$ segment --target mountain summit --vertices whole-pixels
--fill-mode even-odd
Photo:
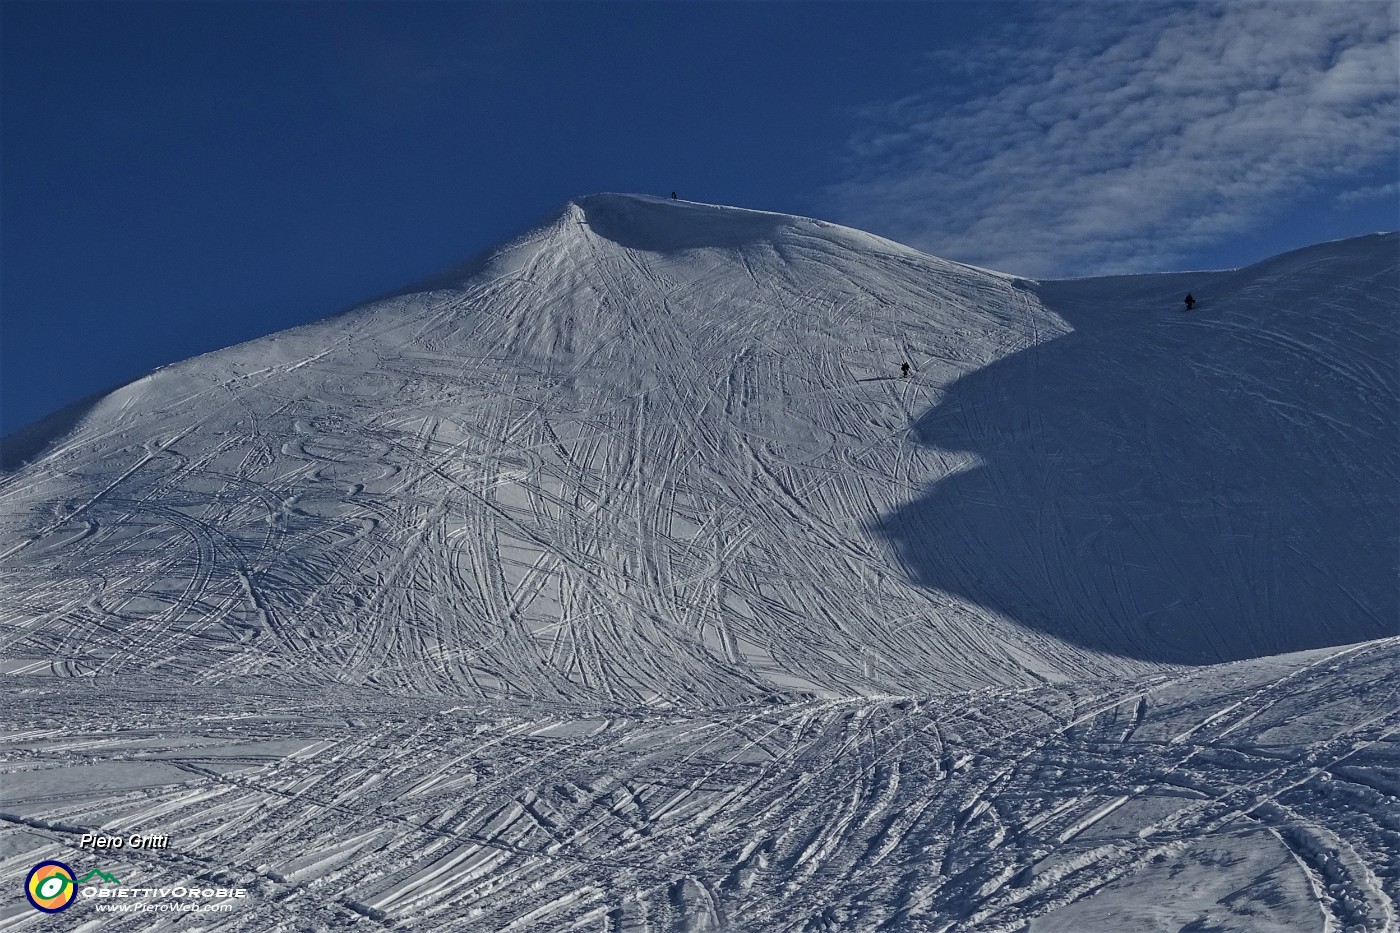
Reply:
[[[152,664],[206,680],[259,674],[504,695],[643,701],[930,689],[1017,679],[1028,660],[1048,676],[1066,676],[1082,657],[1043,658],[1014,622],[917,584],[873,526],[931,482],[973,466],[976,458],[916,443],[913,423],[958,378],[1069,329],[1017,279],[945,262],[863,233],[804,218],[632,196],[600,195],[575,200],[545,224],[428,287],[322,321],[166,367],[96,402],[72,432],[5,482],[12,518],[1,547],[56,630],[30,631],[37,657],[58,637],[71,640],[73,670],[126,673]],[[134,649],[155,631],[163,634],[158,658]],[[68,595],[54,607],[50,581],[63,577]]]
[[[210,680],[265,675],[457,692],[616,701],[729,702],[770,693],[832,695],[936,691],[1141,670],[1152,661],[1207,662],[1383,636],[1395,617],[1394,594],[1382,580],[1394,530],[1376,516],[1394,463],[1395,360],[1378,344],[1393,237],[1320,246],[1285,264],[1197,277],[1155,276],[1044,285],[936,259],[868,234],[806,218],[629,195],[576,199],[540,227],[429,286],[322,321],[166,367],[95,402],[73,430],[0,486],[9,505],[0,550],[19,576],[13,603],[45,621],[25,629],[15,650],[42,659],[62,642],[66,670],[113,674],[149,668]],[[1190,318],[1172,307],[1189,286],[1203,297]],[[159,631],[161,651],[138,650]],[[1325,450],[1302,437],[1319,427]]]
[[[232,913],[200,913],[209,929],[330,929],[364,922],[425,931],[1035,931],[1393,929],[1396,867],[1397,592],[1400,367],[1396,235],[1321,244],[1239,270],[1038,283],[937,259],[868,234],[799,217],[625,195],[582,197],[521,238],[432,280],[335,317],[169,366],[6,440],[22,465],[0,476],[6,748],[0,782],[10,877],[73,851],[84,833],[160,832],[169,849],[107,851],[103,868],[144,887],[215,883],[248,891]],[[42,923],[40,912],[11,904],[0,924]],[[149,914],[103,919],[114,932],[146,929]]]

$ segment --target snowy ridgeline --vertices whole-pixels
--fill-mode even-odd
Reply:
[[[1400,551],[1400,237],[1385,235],[1319,245],[1239,271],[1037,283],[936,259],[879,238],[812,219],[604,194],[575,201],[544,226],[457,272],[337,317],[174,365],[5,440],[12,470],[0,476],[0,556],[13,749],[38,749],[3,766],[4,868],[15,875],[40,858],[71,856],[81,830],[170,833],[168,852],[124,852],[110,862],[148,880],[186,878],[195,857],[260,892],[238,922],[332,926],[357,917],[419,929],[792,930],[1379,930],[1394,927],[1400,874],[1397,555]],[[0,907],[0,923],[39,921],[22,906]]]

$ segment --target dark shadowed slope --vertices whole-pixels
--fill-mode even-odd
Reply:
[[[937,448],[970,451],[982,458],[980,467],[938,482],[924,495],[894,513],[884,527],[921,581],[991,607],[1030,627],[1088,647],[1153,661],[1201,663],[1350,643],[1397,633],[1397,557],[1400,553],[1400,294],[1396,234],[1321,244],[1233,272],[1119,277],[1046,283],[1037,292],[1075,330],[964,377],[917,423],[919,441]],[[1181,298],[1190,289],[1202,301],[1190,315],[1183,313]]]

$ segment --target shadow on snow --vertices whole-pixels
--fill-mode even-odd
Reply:
[[[919,443],[978,453],[982,465],[939,482],[913,503],[884,518],[881,526],[919,582],[964,596],[1035,630],[1093,649],[1155,662],[1204,663],[1350,643],[1398,633],[1397,557],[1400,553],[1400,465],[1397,237],[1389,235],[1311,247],[1238,272],[1127,277],[1043,284],[1040,298],[1076,328],[1070,335],[1011,356],[962,379],[915,426]],[[1203,301],[1189,317],[1177,309],[1188,287]]]

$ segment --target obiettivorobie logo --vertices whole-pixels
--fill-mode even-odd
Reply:
[[[47,913],[57,913],[69,907],[76,896],[77,881],[72,869],[64,863],[56,861],[44,861],[35,865],[26,877],[25,890],[27,899],[36,910]]]
[[[248,888],[203,884],[179,884],[172,887],[128,887],[118,878],[99,869],[93,869],[80,878],[74,876],[73,869],[61,862],[42,862],[31,868],[24,882],[24,894],[36,911],[55,913],[69,909],[75,899],[91,899],[98,913],[161,912],[205,913],[231,911],[235,903],[248,896]]]
[[[79,878],[67,864],[57,861],[46,861],[35,864],[25,880],[26,897],[35,909],[47,913],[57,913],[70,907],[76,898],[94,899],[98,912],[158,911],[163,912],[218,912],[232,909],[233,901],[248,897],[248,889],[241,887],[183,885],[168,887],[127,887],[115,876],[96,868]]]

